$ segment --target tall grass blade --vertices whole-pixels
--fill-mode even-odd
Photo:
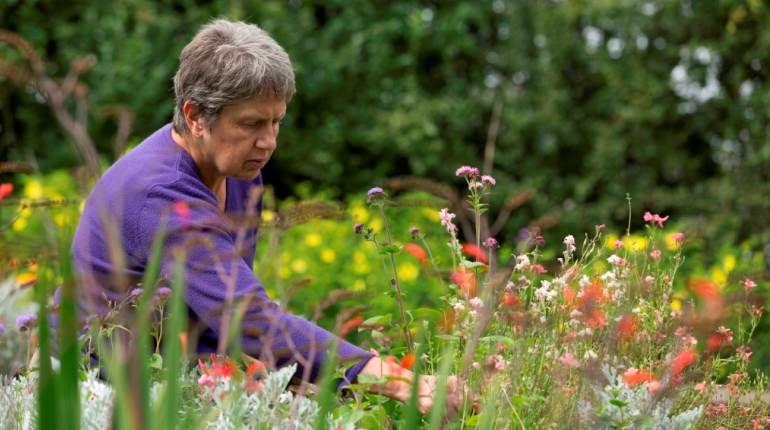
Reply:
[[[76,430],[80,428],[80,415],[81,411],[79,389],[79,378],[81,353],[78,340],[78,326],[75,293],[75,278],[72,265],[72,261],[68,258],[70,251],[68,247],[71,242],[71,235],[69,231],[65,231],[59,241],[59,268],[62,281],[60,307],[59,305],[60,324],[59,329],[60,355],[59,397],[60,403],[58,428]]]
[[[57,428],[59,422],[58,415],[60,408],[58,402],[58,395],[56,387],[56,376],[52,369],[51,359],[50,330],[48,322],[48,305],[49,291],[54,279],[54,269],[47,264],[40,267],[38,275],[38,282],[35,288],[35,297],[39,307],[38,316],[39,367],[38,394],[38,428],[42,430]]]
[[[447,379],[450,375],[453,365],[456,346],[453,343],[446,346],[440,359],[437,380],[437,388],[432,410],[430,411],[428,428],[432,430],[437,430],[441,428],[442,422],[445,418],[447,386]]]
[[[179,247],[174,254],[174,269],[173,273],[168,326],[168,336],[163,346],[163,353],[166,369],[164,377],[165,383],[164,401],[158,403],[163,408],[161,412],[161,424],[158,428],[172,430],[176,428],[179,422],[180,396],[179,376],[181,368],[182,344],[179,334],[186,333],[187,311],[184,291],[186,286],[184,268],[186,256],[183,249]]]

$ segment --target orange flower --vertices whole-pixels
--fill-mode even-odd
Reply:
[[[343,336],[353,329],[361,325],[364,321],[363,317],[359,315],[349,320],[342,324],[341,329],[341,336]]]
[[[456,270],[450,277],[450,281],[456,284],[469,298],[476,297],[477,288],[476,283],[475,275],[471,272],[466,270]]]
[[[236,365],[229,360],[224,360],[223,362],[219,362],[215,354],[211,354],[212,362],[211,368],[209,368],[199,359],[199,365],[204,375],[214,378],[228,378],[232,377],[233,370],[236,369]]]
[[[500,304],[508,307],[515,308],[520,306],[521,302],[515,294],[511,292],[503,292],[500,298]]]
[[[574,289],[573,288],[568,286],[564,290],[564,303],[568,305],[572,305],[574,302],[576,297],[576,293]]]
[[[407,369],[411,369],[414,363],[415,357],[414,353],[409,352],[411,353],[406,354],[400,363],[400,366]]]
[[[719,300],[721,301],[721,295],[718,286],[709,280],[704,278],[698,278],[687,283],[687,289],[700,298],[708,301]]]
[[[188,340],[188,337],[186,332],[181,332],[179,333],[179,337],[181,344],[183,353],[187,351]]]
[[[2,200],[13,192],[13,184],[9,183],[2,183],[4,184],[0,184],[0,200]]]
[[[592,309],[588,314],[589,316],[585,323],[587,327],[592,328],[601,328],[607,326],[608,324],[606,321],[603,310],[599,309]]]
[[[404,251],[416,257],[420,262],[424,262],[428,258],[425,250],[420,246],[416,244],[412,243],[408,243],[404,245]]]
[[[638,385],[642,383],[648,382],[655,381],[654,375],[650,372],[634,368],[630,368],[623,374],[623,378],[625,382],[629,387],[633,387]]]
[[[462,243],[462,251],[469,256],[480,262],[484,264],[488,264],[488,259],[486,254],[484,250],[471,243]]]
[[[632,314],[627,314],[622,316],[617,326],[617,338],[620,340],[626,340],[633,337],[633,336],[639,327],[639,323],[636,317]]]
[[[697,360],[697,353],[691,349],[687,349],[679,353],[675,359],[671,367],[670,371],[673,376],[677,376],[680,374],[690,366]]]

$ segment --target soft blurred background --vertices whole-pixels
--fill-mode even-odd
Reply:
[[[173,101],[172,80],[180,51],[201,25],[214,16],[246,20],[262,26],[287,50],[294,63],[298,90],[282,127],[278,150],[264,173],[278,201],[324,198],[346,202],[361,201],[367,189],[394,177],[417,176],[462,190],[464,183],[453,175],[459,165],[475,165],[498,180],[490,201],[492,220],[514,196],[524,196],[496,236],[510,254],[525,227],[542,226],[547,243],[558,244],[568,233],[579,237],[603,223],[611,234],[623,235],[629,222],[626,195],[632,196],[631,231],[643,233],[643,212],[670,216],[666,231],[683,231],[688,239],[684,274],[705,276],[721,285],[734,284],[747,275],[760,284],[759,293],[767,292],[770,243],[770,6],[760,0],[616,0],[334,1],[144,0],[106,1],[6,0],[0,3],[0,28],[22,35],[39,53],[50,76],[64,79],[73,61],[84,56],[97,61],[81,78],[84,103],[68,105],[86,123],[104,167],[172,118]],[[82,163],[71,137],[63,131],[41,93],[28,79],[28,66],[18,52],[0,43],[0,161],[29,163],[35,175],[0,169],[0,182],[14,182],[16,199],[0,202],[0,226],[12,219],[20,199],[78,199],[87,191],[80,180]],[[40,258],[45,244],[45,225],[35,226],[35,211],[30,209],[0,234],[2,260]],[[307,257],[304,262],[354,261],[358,272],[362,265],[348,245],[320,246],[348,233],[317,225],[299,236]],[[375,281],[352,278],[328,280],[342,288],[364,289]],[[770,371],[770,349],[757,345],[754,364]],[[60,224],[77,219],[77,203],[53,213]],[[283,256],[286,282],[301,266],[292,255]],[[766,321],[759,337],[770,334]],[[307,239],[320,230],[327,237]],[[325,271],[326,278],[343,270]]]

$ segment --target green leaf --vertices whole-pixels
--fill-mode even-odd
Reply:
[[[620,408],[627,406],[627,403],[621,401],[616,399],[613,399],[609,401],[609,403],[616,406]]]
[[[452,335],[447,335],[444,334],[440,335],[435,335],[434,337],[439,339],[446,340],[458,340],[459,338],[458,336]]]
[[[403,247],[404,246],[393,245],[389,245],[391,246],[383,246],[380,252],[380,254],[395,254],[399,252],[400,252]]]
[[[464,260],[459,264],[462,268],[469,269],[480,267],[486,267],[485,263],[479,262],[473,262],[465,260]]]
[[[156,353],[155,353],[150,356],[148,363],[148,367],[160,370],[163,368],[163,359],[161,355]]]
[[[514,344],[514,340],[512,338],[504,336],[498,335],[491,335],[493,336],[489,336],[483,337],[479,339],[480,341],[493,342],[500,342],[506,345],[511,346]]]
[[[405,312],[413,319],[423,318],[436,319],[440,318],[442,314],[438,311],[434,309],[422,308],[411,310]]]
[[[377,316],[370,318],[366,320],[361,324],[364,326],[383,326],[390,325],[392,318],[392,314],[388,314],[383,316]]]

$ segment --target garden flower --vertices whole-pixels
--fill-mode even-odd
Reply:
[[[364,224],[360,223],[356,223],[355,225],[354,223],[353,229],[355,234],[361,234],[363,230],[364,226]]]
[[[671,235],[671,237],[675,242],[677,245],[681,245],[684,239],[684,234],[680,232],[679,232]]]
[[[508,363],[508,362],[503,359],[502,355],[496,354],[497,355],[492,355],[487,358],[485,363],[488,370],[490,371],[494,370],[495,371],[499,371],[504,369]]]
[[[353,329],[361,325],[364,321],[363,317],[359,315],[349,320],[342,324],[340,331],[340,335],[343,336]]]
[[[422,262],[426,261],[428,258],[426,251],[419,245],[412,243],[405,244],[403,250],[412,255]]]
[[[470,179],[471,179],[480,175],[480,171],[477,168],[468,166],[462,166],[456,170],[456,176],[464,176]]]
[[[495,238],[491,237],[490,237],[486,239],[484,243],[484,246],[491,249],[492,248],[499,248],[500,245],[499,244]]]
[[[661,259],[661,251],[656,249],[651,252],[650,255],[656,262],[659,262]]]
[[[717,330],[717,332],[724,340],[728,342],[732,342],[733,338],[733,334],[731,330],[723,326],[720,326]]]
[[[400,363],[400,366],[407,369],[411,369],[414,363],[415,357],[414,353],[409,353],[404,356]]]
[[[698,357],[696,352],[691,349],[687,349],[679,353],[674,360],[671,367],[670,371],[673,376],[676,376],[680,374],[696,361]]]
[[[368,191],[367,196],[367,204],[375,203],[383,201],[387,196],[383,189],[379,187],[374,187]]]
[[[156,294],[161,301],[163,301],[167,300],[171,292],[171,290],[167,287],[160,287],[156,292]]]
[[[650,382],[655,380],[654,375],[650,372],[631,367],[623,373],[623,379],[629,387],[633,387],[646,382]]]
[[[610,264],[618,266],[622,266],[626,264],[628,262],[624,259],[614,254],[607,258],[607,260]]]
[[[33,330],[37,324],[37,314],[27,314],[19,317],[16,321],[16,327],[20,332]]]
[[[567,352],[565,352],[562,357],[559,358],[560,361],[566,365],[578,368],[582,365],[574,358],[574,356],[573,355]]]
[[[670,216],[661,217],[661,216],[657,214],[653,215],[649,212],[644,213],[644,221],[646,222],[650,222],[653,224],[658,224],[659,228],[663,228],[663,224],[669,217]]]
[[[572,235],[568,235],[564,240],[563,242],[566,246],[569,252],[574,252],[577,248],[573,245],[575,244],[575,240],[573,236]]]
[[[705,394],[708,390],[707,384],[705,382],[701,382],[697,384],[694,387],[695,390],[701,392],[699,393]]]
[[[129,293],[129,300],[132,302],[136,301],[142,294],[143,293],[143,289],[139,288],[134,288],[136,289],[132,289]]]
[[[449,213],[447,208],[443,208],[439,213],[439,216],[441,220],[441,225],[445,227],[447,232],[451,234],[455,233],[458,231],[457,227],[453,224],[451,220],[457,216],[453,213]]]
[[[0,200],[2,200],[13,192],[13,184],[9,183],[2,183],[4,184],[0,184]]]
[[[615,250],[619,250],[623,248],[624,244],[624,242],[620,240],[615,240],[613,245]]]
[[[480,311],[484,307],[484,303],[483,300],[477,297],[472,297],[474,298],[470,299],[469,303],[472,309],[476,311]]]
[[[412,239],[416,239],[420,229],[414,226],[410,228],[410,234],[412,238]]]
[[[6,331],[5,328],[5,327],[1,322],[0,325],[0,336],[4,335]]]
[[[488,260],[486,253],[480,248],[473,244],[469,243],[463,243],[461,247],[462,251],[470,257],[482,263],[487,264]]]
[[[482,175],[481,178],[482,183],[494,185],[496,185],[496,181],[492,176],[486,175]]]
[[[535,265],[530,266],[530,271],[535,274],[540,274],[547,273],[547,271],[543,266],[539,264],[535,264]]]
[[[745,278],[744,280],[739,282],[739,284],[743,285],[745,288],[747,293],[756,286],[756,283],[754,282],[750,279],[749,278]]]
[[[650,275],[649,275],[644,278],[645,283],[650,284],[650,285],[654,283],[654,277]]]
[[[523,270],[529,267],[530,265],[530,260],[527,255],[521,255],[516,257],[516,258],[518,262],[515,266],[516,271],[517,270]]]

